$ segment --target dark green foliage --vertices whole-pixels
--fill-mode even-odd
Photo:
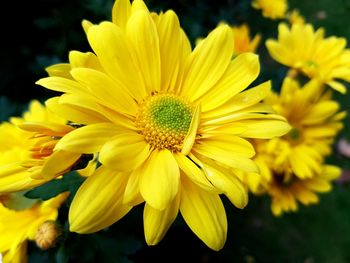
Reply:
[[[67,202],[70,203],[80,185],[82,184],[85,178],[81,176],[76,172],[73,171],[64,175],[61,179],[52,180],[44,185],[35,188],[26,192],[25,196],[28,198],[46,200],[50,199],[56,196],[61,193],[66,192],[71,192]]]

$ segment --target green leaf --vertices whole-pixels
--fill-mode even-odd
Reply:
[[[74,171],[66,174],[60,179],[53,180],[45,184],[28,191],[24,194],[27,198],[36,199],[47,200],[52,198],[63,192],[70,192],[69,198],[68,198],[67,202],[69,205],[71,201],[79,187],[84,182],[85,178],[79,175],[77,172]]]

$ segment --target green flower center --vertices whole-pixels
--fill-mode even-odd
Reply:
[[[144,136],[146,141],[153,147],[159,149],[166,148],[174,152],[181,150],[183,141],[189,130],[192,118],[193,108],[191,104],[182,98],[171,94],[155,94],[145,99],[140,106],[136,119],[136,125]]]

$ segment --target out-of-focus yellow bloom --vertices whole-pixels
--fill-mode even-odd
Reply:
[[[12,198],[8,195],[4,194],[0,194],[0,253],[2,254],[4,263],[23,263],[27,262],[27,240],[34,240],[38,228],[47,220],[56,220],[58,215],[58,210],[61,204],[66,200],[68,193],[64,193],[47,201],[36,201],[32,206],[22,210],[12,210],[4,206],[2,202],[7,202],[6,198]]]
[[[192,230],[206,245],[215,250],[221,249],[225,243],[227,230],[226,214],[219,194],[225,194],[236,207],[243,208],[247,203],[247,191],[229,167],[247,171],[257,171],[257,167],[251,159],[255,152],[253,146],[244,138],[269,138],[285,134],[291,128],[282,116],[274,114],[272,109],[261,102],[270,90],[270,82],[245,90],[258,76],[260,69],[257,55],[250,53],[241,54],[233,59],[233,31],[226,25],[219,26],[204,39],[192,50],[187,37],[180,26],[177,16],[172,10],[159,14],[150,13],[143,1],[135,0],[132,4],[127,0],[119,0],[114,3],[111,22],[105,21],[96,26],[84,20],[83,24],[89,42],[95,54],[74,52],[70,53],[70,64],[61,64],[49,68],[50,77],[39,80],[38,85],[65,93],[47,102],[50,108],[69,120],[86,125],[69,133],[58,142],[55,149],[82,154],[98,153],[101,167],[82,184],[73,200],[69,213],[70,227],[72,231],[80,233],[92,233],[109,226],[124,216],[134,206],[144,202],[144,227],[146,240],[149,245],[155,245],[161,240],[179,212]]]
[[[332,181],[340,176],[341,172],[341,169],[335,166],[327,165],[323,165],[319,173],[314,176],[314,177],[306,179],[301,179],[293,175],[284,173],[283,174],[273,173],[272,180],[267,183],[266,188],[267,193],[271,198],[271,211],[276,216],[280,216],[284,212],[295,212],[298,208],[298,202],[304,205],[309,205],[318,203],[319,199],[317,193],[323,193],[331,191],[332,187]]]
[[[301,87],[296,80],[285,78],[279,95],[273,93],[265,99],[266,103],[270,104],[276,111],[287,119],[292,126],[292,130],[287,134],[281,137],[268,140],[253,140],[256,151],[254,160],[259,168],[259,173],[238,173],[241,179],[254,194],[269,194],[272,199],[271,210],[276,215],[280,215],[284,212],[297,211],[298,201],[306,205],[318,202],[317,192],[325,192],[331,190],[331,181],[340,176],[340,168],[324,164],[325,157],[331,153],[331,146],[336,136],[343,126],[342,121],[346,115],[345,111],[339,113],[339,104],[331,98],[331,91],[325,92],[322,86],[317,80],[313,80]]]
[[[266,99],[266,103],[270,104],[276,111],[287,119],[293,128],[289,133],[279,138],[274,138],[259,145],[256,147],[262,147],[265,152],[274,156],[272,166],[274,171],[278,173],[287,173],[294,174],[300,178],[310,178],[321,172],[321,167],[325,155],[331,154],[331,148],[334,138],[343,127],[342,121],[346,115],[345,111],[339,113],[339,103],[331,99],[331,92],[323,92],[323,87],[317,80],[313,80],[301,87],[298,82],[290,78],[286,78],[283,83],[280,94],[271,93]]]
[[[287,13],[287,19],[291,25],[295,24],[299,24],[301,25],[305,24],[305,18],[300,14],[299,10],[295,9]]]
[[[340,38],[332,36],[325,38],[323,28],[318,29],[316,32],[311,24],[293,24],[290,29],[285,23],[280,23],[278,30],[278,40],[270,39],[266,41],[266,45],[271,56],[280,63],[290,67],[296,69],[310,78],[316,78],[325,83],[334,89],[342,93],[346,93],[346,87],[339,80],[350,82],[350,50],[345,48],[347,43],[346,38]]]
[[[287,0],[253,0],[252,3],[252,7],[256,9],[261,9],[262,11],[263,16],[268,18],[275,19],[280,19],[285,17],[288,8],[288,4]]]
[[[70,125],[66,125],[67,121],[50,112],[47,108],[37,101],[32,101],[27,112],[23,114],[23,118],[11,118],[9,122],[2,123],[0,126],[0,151],[1,155],[0,162],[0,192],[15,192],[35,187],[44,183],[51,179],[59,176],[70,170],[80,158],[80,154],[68,152],[60,150],[54,150],[55,146],[62,136],[76,129]]]
[[[255,35],[253,39],[251,39],[249,26],[245,24],[243,24],[239,26],[232,26],[231,28],[233,33],[234,43],[234,55],[243,54],[241,53],[250,52],[255,52],[258,46],[261,39],[261,35],[257,34],[258,35]]]

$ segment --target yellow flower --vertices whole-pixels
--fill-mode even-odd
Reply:
[[[325,38],[323,28],[318,29],[315,33],[312,24],[293,24],[290,29],[286,24],[281,23],[278,30],[279,32],[277,41],[272,39],[267,40],[266,45],[271,56],[277,61],[282,64],[297,70],[304,74],[310,78],[316,78],[325,83],[334,89],[342,93],[346,93],[346,87],[338,80],[350,81],[350,50],[345,48],[347,43],[345,38],[340,38],[332,36]]]
[[[252,7],[256,9],[261,9],[264,17],[270,18],[273,19],[277,19],[284,18],[286,14],[288,8],[288,4],[287,0],[253,0],[252,3]]]
[[[0,151],[1,155],[0,162],[0,192],[14,192],[32,188],[42,184],[53,178],[63,174],[71,169],[74,164],[78,161],[81,155],[76,153],[67,152],[53,149],[60,138],[74,129],[72,126],[66,125],[67,121],[61,118],[49,111],[41,104],[37,101],[32,101],[27,112],[24,113],[22,118],[11,118],[9,122],[2,123],[0,126]]]
[[[322,165],[324,157],[331,153],[331,145],[336,135],[343,128],[342,120],[346,115],[345,111],[339,113],[339,103],[331,99],[331,92],[324,93],[321,85],[317,80],[313,80],[301,87],[298,82],[290,78],[286,78],[283,83],[281,90],[280,95],[272,94],[266,98],[265,102],[271,105],[280,114],[286,118],[293,128],[289,133],[279,138],[276,138],[257,144],[258,152],[265,152],[273,156],[272,167],[277,173],[287,173],[294,174],[301,179],[306,178],[310,178],[321,172]]]
[[[21,263],[27,262],[27,256],[26,252],[28,240],[34,240],[38,228],[47,220],[56,220],[58,215],[58,210],[60,206],[65,200],[67,197],[67,193],[63,193],[58,196],[47,201],[36,201],[28,208],[21,210],[12,210],[4,206],[2,202],[7,202],[6,198],[12,198],[7,195],[0,194],[0,253],[2,254],[4,263],[16,262]]]
[[[272,198],[271,207],[271,211],[276,216],[280,216],[284,212],[295,212],[298,208],[298,201],[304,205],[309,205],[318,203],[319,199],[317,193],[323,193],[331,191],[332,187],[331,182],[335,179],[339,177],[341,173],[341,169],[335,166],[327,165],[323,165],[320,172],[312,178],[304,179],[304,180],[292,175],[274,173],[273,177],[266,187],[268,195]]]
[[[247,202],[247,191],[240,181],[228,168],[233,167],[247,171],[256,171],[257,167],[251,158],[255,153],[254,148],[245,138],[269,138],[282,135],[289,131],[290,127],[281,116],[274,114],[271,108],[259,102],[271,91],[269,82],[244,91],[257,77],[260,69],[257,55],[245,53],[232,60],[233,50],[232,32],[227,25],[220,26],[212,32],[192,50],[187,37],[181,28],[176,14],[172,11],[159,14],[150,13],[142,0],[135,0],[132,4],[127,0],[118,0],[113,7],[113,23],[105,21],[96,26],[84,20],[83,25],[94,53],[70,52],[70,64],[61,64],[49,68],[50,75],[54,71],[54,75],[36,82],[47,88],[63,92],[62,96],[51,99],[47,103],[50,109],[73,121],[86,125],[64,136],[54,149],[83,154],[98,152],[101,165],[79,188],[70,208],[69,217],[71,231],[82,233],[92,233],[109,226],[124,216],[132,207],[145,201],[144,214],[144,228],[146,241],[150,245],[155,245],[161,240],[179,212],[192,230],[206,245],[215,250],[221,249],[226,241],[227,223],[224,207],[218,194],[225,194],[236,207],[243,208]]]
[[[250,37],[250,32],[249,27],[245,24],[243,24],[239,26],[232,26],[231,28],[233,33],[234,43],[234,55],[236,55],[247,52],[255,52],[258,46],[261,39],[261,37],[258,33],[252,40]]]
[[[296,24],[304,25],[305,23],[305,18],[300,14],[299,10],[295,9],[287,13],[287,18],[289,22],[291,25]]]

